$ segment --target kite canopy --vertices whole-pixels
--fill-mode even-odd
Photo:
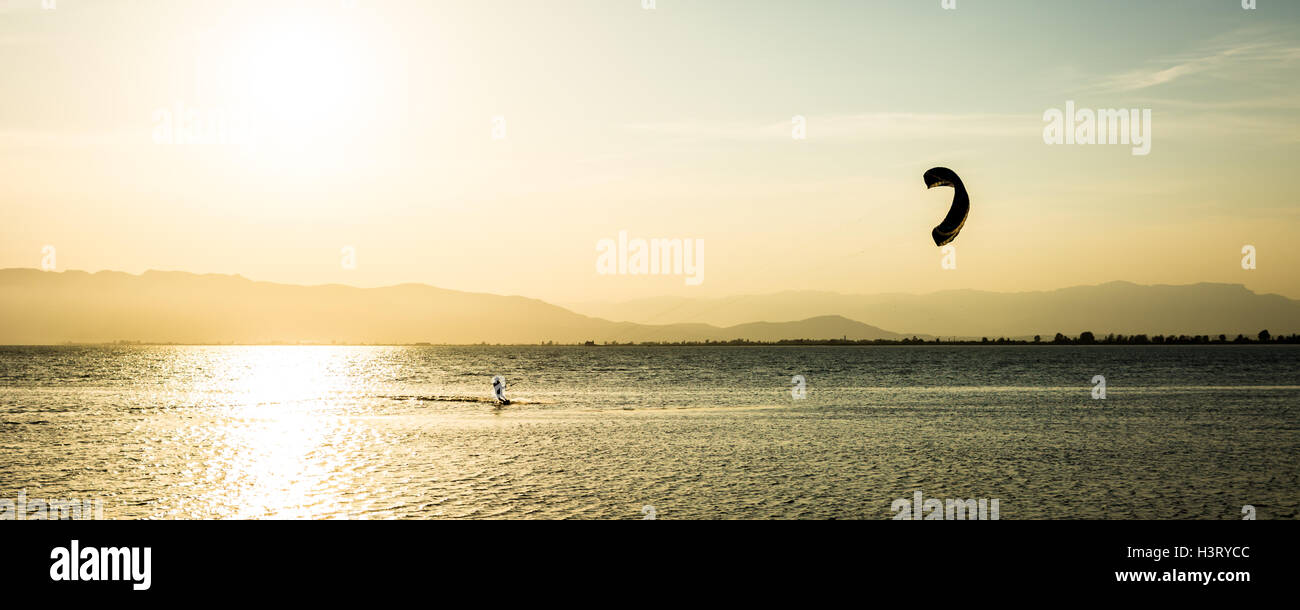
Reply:
[[[927,189],[943,186],[952,187],[955,191],[951,208],[942,222],[932,230],[932,235],[936,246],[943,246],[954,240],[964,225],[968,214],[970,205],[968,195],[963,183],[953,170],[943,167],[935,167],[925,172],[923,176]]]

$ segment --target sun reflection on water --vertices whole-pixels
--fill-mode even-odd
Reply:
[[[213,349],[205,362],[205,374],[195,380],[188,392],[208,404],[175,432],[173,449],[189,451],[175,482],[176,496],[164,502],[170,514],[230,518],[317,518],[353,515],[366,498],[357,496],[354,483],[365,474],[372,460],[356,459],[379,441],[372,430],[356,426],[342,413],[351,399],[364,389],[359,372],[373,369],[376,352],[344,348],[286,346]]]

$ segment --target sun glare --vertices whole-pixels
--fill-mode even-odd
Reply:
[[[374,100],[381,89],[382,70],[360,28],[324,21],[272,22],[257,23],[236,39],[230,56],[231,80],[227,96],[246,128],[258,157],[281,164],[315,165],[328,160],[331,155],[342,154],[354,140],[364,135],[374,113]]]

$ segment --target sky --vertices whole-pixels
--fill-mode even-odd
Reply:
[[[1021,292],[1121,280],[1147,284],[1242,283],[1252,290],[1300,298],[1300,251],[1294,243],[1300,208],[1290,183],[1300,148],[1300,2],[1264,0],[1246,11],[1239,0],[957,0],[951,11],[939,0],[809,1],[591,0],[437,2],[424,0],[57,0],[0,0],[0,268],[53,266],[57,269],[222,273],[284,283],[378,286],[409,282],[574,303],[668,295],[710,297],[798,290],[922,293],[955,288]],[[599,274],[597,244],[624,231],[630,238],[702,240],[698,286],[682,275]],[[1150,154],[1135,155],[1130,144],[1047,144],[1045,112],[1081,108],[1150,110]],[[929,232],[949,211],[951,189],[926,190],[921,174],[934,165],[953,168],[969,188],[972,209],[947,267]],[[1243,246],[1255,249],[1255,269],[1243,269]]]

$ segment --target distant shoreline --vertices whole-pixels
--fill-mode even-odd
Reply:
[[[148,342],[142,341],[88,342],[68,342],[53,344],[5,344],[0,347],[119,347],[142,346],[300,346],[323,347],[580,347],[593,348],[616,347],[747,347],[854,346],[1016,346],[1147,345],[1300,345],[1300,333],[1275,337],[1264,331],[1253,338],[1241,335],[1231,338],[1226,336],[1190,335],[1167,336],[1161,335],[1108,335],[1097,339],[1089,333],[1076,337],[1068,337],[1060,334],[1046,341],[1040,336],[1032,338],[961,339],[921,338],[854,340],[847,339],[758,341],[744,340],[718,341],[642,342],[526,343],[434,343],[426,342],[404,343],[323,343],[319,342],[209,343]]]

